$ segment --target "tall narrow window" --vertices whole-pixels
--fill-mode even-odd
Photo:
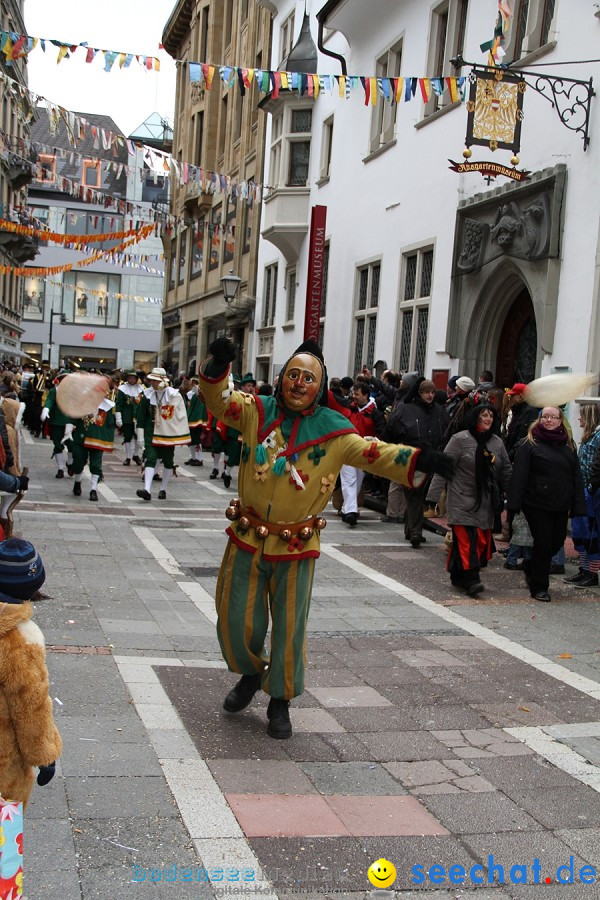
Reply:
[[[321,153],[320,179],[327,179],[330,177],[331,167],[332,147],[333,137],[333,128],[334,118],[331,116],[324,121],[322,130]]]
[[[442,78],[459,74],[457,70],[452,68],[450,59],[462,53],[465,45],[469,0],[444,0],[432,11],[431,34],[431,41],[428,57],[428,76],[434,79]],[[425,107],[425,116],[431,115],[435,111],[452,102],[449,90],[446,85],[441,93],[434,90],[431,98]]]
[[[289,155],[288,186],[305,186],[308,180],[310,153],[310,139],[312,123],[312,111],[309,107],[297,110],[292,110],[289,143]]]
[[[395,133],[396,116],[398,107],[396,103],[384,102],[382,97],[372,109],[370,144],[370,151],[373,152],[394,139]],[[375,73],[378,78],[399,77],[401,68],[402,56],[402,40],[399,40],[378,58],[375,65]]]
[[[195,164],[201,167],[203,158],[202,154],[203,150],[204,124],[204,112],[198,112],[196,119],[196,145]]]
[[[200,61],[205,63],[208,59],[208,50],[209,28],[209,6],[202,7],[200,26]]]
[[[374,359],[377,324],[377,314],[381,266],[378,261],[358,269],[355,321],[355,334],[353,366],[352,373],[357,374],[365,364],[371,369]]]
[[[286,322],[293,322],[295,313],[296,287],[296,268],[292,268],[288,270],[286,278]]]
[[[401,293],[400,316],[400,341],[398,349],[399,367],[401,371],[416,370],[423,375],[426,362],[429,316],[433,278],[434,251],[430,246],[403,254],[403,281]]]
[[[294,35],[295,13],[293,10],[288,17],[283,22],[280,28],[280,39],[279,60],[280,64],[287,60],[292,48]]]
[[[274,326],[276,305],[278,265],[276,263],[266,267],[265,272],[263,304],[262,327]]]

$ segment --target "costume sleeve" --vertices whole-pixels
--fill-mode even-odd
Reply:
[[[142,395],[140,402],[137,407],[136,424],[138,428],[144,428],[149,418],[149,410],[151,405],[145,395]]]
[[[395,481],[407,487],[418,487],[427,477],[424,473],[415,471],[420,450],[415,448],[400,444],[391,444],[380,441],[369,441],[356,434],[350,434],[340,437],[343,464],[358,468],[375,475]]]
[[[48,765],[59,757],[62,749],[62,742],[53,719],[52,702],[49,696],[48,674],[45,662],[45,652],[41,645],[23,642],[6,655],[3,671],[4,679],[3,689],[20,751],[25,762],[33,766]]]
[[[125,405],[125,396],[122,390],[117,390],[115,397],[115,413],[122,413],[123,409]]]
[[[207,406],[215,418],[239,432],[244,433],[245,427],[249,425],[255,413],[256,404],[252,395],[232,390],[229,385],[229,378],[230,366],[223,375],[213,378],[203,374],[203,365],[199,374],[202,392]]]
[[[56,404],[56,389],[50,389],[47,396],[44,404],[44,408],[49,408],[47,409],[52,410]]]

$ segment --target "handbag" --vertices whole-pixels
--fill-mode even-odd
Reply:
[[[0,900],[14,900],[22,896],[23,874],[22,862],[23,858],[23,802],[11,802],[0,797]]]

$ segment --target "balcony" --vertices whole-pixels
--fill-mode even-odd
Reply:
[[[18,234],[1,226],[0,224],[0,251],[8,254],[18,263],[34,260],[39,251],[39,238],[30,236]],[[7,217],[8,220],[17,224],[30,225],[31,221],[26,216],[11,212]]]
[[[187,211],[196,210],[200,213],[208,211],[212,207],[213,196],[211,193],[202,191],[201,184],[193,179],[182,187],[179,197]]]
[[[7,178],[13,191],[19,190],[31,183],[34,177],[34,168],[30,162],[14,154],[10,154],[5,161],[7,172]]]
[[[309,202],[310,198],[310,187],[281,187],[271,191],[264,202],[262,237],[275,245],[285,257],[287,262],[291,263],[297,260],[305,237],[309,230],[310,212]]]

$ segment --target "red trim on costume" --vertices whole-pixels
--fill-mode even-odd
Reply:
[[[208,383],[214,384],[218,383],[228,376],[231,370],[231,364],[229,364],[226,370],[220,375],[216,377],[211,377],[204,374],[201,369],[202,367],[209,360],[205,360],[201,365],[198,372],[198,376],[202,379]]]
[[[278,454],[280,456],[284,456],[288,458],[295,453],[299,452],[307,447],[314,446],[328,441],[336,437],[346,434],[356,434],[358,433],[355,428],[351,427],[346,429],[342,429],[329,433],[318,438],[306,441],[303,443],[293,447],[288,447],[287,450]]]
[[[454,525],[453,528],[457,542],[458,550],[463,570],[467,571],[471,569],[470,561],[470,540],[469,535],[465,527],[461,525]]]
[[[422,451],[418,448],[415,448],[412,456],[411,457],[408,474],[409,480],[409,486],[413,487],[414,478],[414,474],[416,470],[416,464],[418,460],[419,455]]]
[[[287,561],[295,561],[308,558],[317,558],[321,555],[319,550],[310,550],[303,553],[293,554],[289,554],[276,555],[263,553],[263,559],[270,562]]]
[[[239,536],[233,531],[232,526],[228,526],[225,531],[228,536],[237,547],[246,552],[255,553],[257,548],[243,542]]]

